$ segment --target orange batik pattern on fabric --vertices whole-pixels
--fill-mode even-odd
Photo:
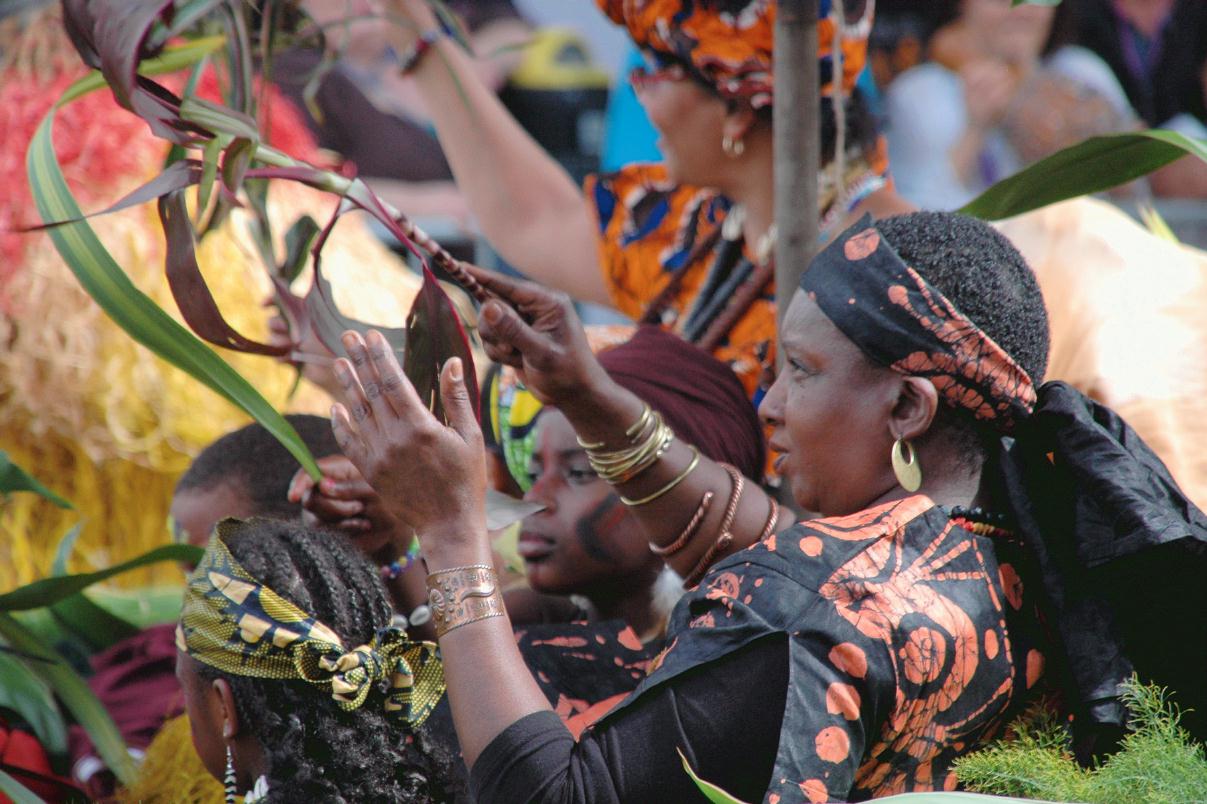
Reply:
[[[1013,563],[1023,557],[1019,546],[965,530],[927,497],[918,495],[845,516],[804,522],[719,562],[675,611],[669,630],[678,637],[658,658],[638,694],[773,634],[787,637],[790,678],[777,757],[764,801],[786,804],[864,799],[903,792],[941,790],[953,786],[952,762],[993,738],[1028,699],[1043,670],[1039,625]]]
[[[1017,421],[1030,415],[1037,401],[1035,385],[1024,369],[913,268],[907,266],[866,217],[821,252],[801,277],[801,287],[831,321],[874,362],[906,375],[928,377],[944,401],[953,408],[965,410],[1003,433],[1010,433]]]

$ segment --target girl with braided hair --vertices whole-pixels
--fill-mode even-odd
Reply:
[[[210,773],[227,785],[227,801],[248,790],[246,801],[344,801],[423,802],[453,800],[451,758],[436,747],[422,725],[444,692],[443,673],[432,644],[408,641],[402,632],[389,628],[392,612],[377,572],[349,542],[297,524],[264,519],[228,520],[219,523],[203,560],[190,579],[177,636],[177,667],[196,748]]]

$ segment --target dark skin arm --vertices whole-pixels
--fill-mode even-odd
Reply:
[[[368,343],[355,333],[346,333],[344,343],[351,360],[339,359],[335,366],[346,404],[332,407],[333,430],[342,449],[405,525],[418,533],[429,572],[476,564],[490,565],[492,556],[485,515],[486,465],[482,435],[468,397],[459,360],[450,360],[441,375],[441,394],[450,425],[437,421],[417,395],[381,334],[369,332]],[[450,631],[439,639],[453,718],[465,760],[471,767],[490,741],[520,717],[550,708],[519,654],[508,616],[479,620]]]
[[[635,395],[613,382],[595,359],[568,297],[532,283],[502,277],[478,268],[473,273],[496,298],[484,305],[478,327],[489,357],[521,370],[526,385],[545,403],[561,409],[583,442],[602,442],[612,449],[628,445],[625,431],[639,419],[644,405]],[[671,557],[668,564],[683,577],[689,575],[717,537],[732,487],[730,477],[720,465],[702,456],[697,467],[671,491],[653,502],[631,508],[653,544],[671,544],[688,523],[705,493],[712,490],[715,498],[701,527],[688,546]],[[633,480],[617,487],[618,494],[639,500],[663,488],[684,471],[694,456],[688,445],[676,440],[659,461]],[[755,542],[767,522],[772,501],[754,482],[746,482],[732,527],[734,543],[719,555],[727,555]],[[793,521],[786,510],[776,530],[786,529]]]

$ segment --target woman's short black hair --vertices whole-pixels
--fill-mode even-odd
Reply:
[[[206,678],[224,677],[231,686],[242,728],[249,730],[265,752],[270,801],[357,802],[366,801],[419,802],[452,800],[456,796],[451,751],[436,745],[424,728],[411,733],[385,714],[382,694],[374,691],[364,705],[352,712],[341,710],[333,698],[308,682],[234,676],[198,663],[199,672]],[[254,518],[225,540],[233,556],[255,578],[331,628],[348,646],[365,644],[391,622],[392,611],[378,572],[346,538],[295,523]]]
[[[969,216],[944,212],[916,212],[879,220],[875,225],[904,261],[947,297],[956,307],[1012,357],[1028,374],[1037,387],[1043,380],[1047,367],[1049,344],[1048,316],[1040,288],[1033,271],[1010,241],[990,225]],[[964,412],[943,408],[942,418],[949,421],[960,420]],[[984,437],[996,439],[996,435],[985,433]],[[974,422],[970,414],[965,424]]]
[[[260,424],[252,423],[221,437],[201,451],[177,483],[176,492],[195,490],[206,491],[224,484],[247,496],[256,515],[295,519],[300,513],[300,507],[287,499],[289,485],[300,465],[290,452]],[[340,452],[328,418],[308,414],[290,414],[285,417],[317,459]]]

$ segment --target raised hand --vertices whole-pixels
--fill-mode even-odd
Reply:
[[[358,548],[375,560],[392,544],[395,552],[408,546],[412,532],[387,510],[381,497],[363,477],[349,458],[342,455],[330,455],[316,460],[324,476],[317,483],[301,468],[291,482],[287,499],[302,505],[304,523],[345,532]]]
[[[461,361],[455,358],[446,363],[441,375],[441,395],[449,425],[440,423],[422,402],[401,369],[383,335],[372,330],[364,340],[354,332],[345,333],[342,341],[350,359],[337,359],[334,370],[345,402],[332,407],[333,430],[340,448],[379,495],[387,511],[418,534],[429,563],[441,555],[465,556],[489,550],[485,526],[486,467],[483,440],[464,382]]]
[[[466,267],[495,298],[483,305],[479,320],[479,329],[488,357],[519,369],[526,386],[544,403],[556,406],[565,412],[611,382],[593,354],[570,299],[566,294],[548,289],[535,283],[507,278],[474,266]]]

